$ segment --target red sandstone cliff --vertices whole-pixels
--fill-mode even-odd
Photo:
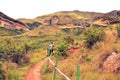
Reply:
[[[9,17],[10,16],[5,15],[4,13],[0,12],[0,26],[8,29],[18,29],[29,30],[27,26],[23,23],[19,21]]]

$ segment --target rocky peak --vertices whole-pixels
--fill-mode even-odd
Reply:
[[[120,10],[115,10],[104,14],[100,16],[95,17],[93,21],[94,24],[104,25],[112,24],[110,25],[115,24],[120,24]],[[104,23],[105,24],[103,24],[103,23]]]
[[[55,25],[56,24],[58,23],[59,19],[59,17],[55,15],[51,18],[50,22],[51,20],[51,24]]]
[[[8,29],[18,29],[29,30],[25,24],[19,21],[9,17],[10,16],[5,15],[4,13],[0,12],[0,26]]]
[[[112,11],[106,14],[108,14],[114,16],[120,16],[120,10],[115,10],[113,11]]]

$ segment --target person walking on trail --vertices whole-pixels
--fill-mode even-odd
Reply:
[[[49,46],[50,46],[49,53],[49,57],[51,54],[52,52],[53,54],[54,48],[54,43],[52,41]]]

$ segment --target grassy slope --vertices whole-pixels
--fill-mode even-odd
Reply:
[[[46,36],[43,40],[42,38],[37,36],[38,37],[24,36],[14,36],[17,38],[13,38],[17,41],[17,39],[19,43],[21,43],[22,46],[22,42],[25,43],[23,42],[28,43],[34,43],[30,46],[34,48],[33,49],[29,51],[27,55],[30,59],[30,63],[29,64],[25,64],[23,63],[22,65],[18,65],[14,63],[10,63],[12,62],[10,60],[9,63],[7,62],[4,63],[4,68],[6,72],[6,77],[8,77],[8,80],[25,80],[25,77],[27,73],[30,68],[31,67],[37,62],[43,58],[46,54],[46,50],[44,49],[46,49],[46,45],[49,43],[47,42],[48,38]],[[4,36],[4,38],[7,38],[7,36]],[[1,36],[0,39],[2,39]],[[13,36],[8,36],[11,37]],[[19,44],[17,45],[19,46]],[[1,52],[0,54],[2,54]]]
[[[38,49],[36,49],[30,52],[27,56],[31,57],[30,58],[30,63],[28,64],[26,64],[20,67],[17,67],[17,65],[13,63],[6,63],[4,64],[5,68],[3,69],[7,70],[7,74],[6,72],[7,77],[10,77],[7,79],[12,80],[12,79],[19,80],[24,80],[26,74],[30,67],[32,66],[38,61],[43,58],[46,54],[46,50],[49,46],[48,45],[51,41],[55,41],[56,42],[60,40],[58,39],[62,38],[58,35],[52,35],[53,33],[56,34],[58,32],[59,34],[60,30],[57,28],[53,28],[49,27],[45,28],[47,27],[43,28],[38,29],[40,28],[30,31],[32,32],[26,32],[26,33],[15,36],[16,38],[17,39],[21,42],[23,39],[26,43],[28,40],[31,44],[31,42],[34,43],[33,46]],[[6,69],[6,67],[8,64],[10,68]],[[40,32],[42,34],[37,34]],[[5,35],[4,38],[7,38]],[[57,38],[54,37],[56,36]],[[18,78],[16,79],[14,78]]]
[[[106,37],[103,42],[98,42],[93,48],[92,50],[89,50],[85,48],[79,48],[79,50],[73,54],[69,54],[69,57],[66,59],[60,58],[59,61],[58,67],[59,67],[61,71],[62,71],[69,77],[73,80],[75,80],[75,74],[77,65],[80,64],[81,70],[81,79],[84,80],[108,80],[116,80],[120,78],[119,75],[111,73],[107,74],[103,72],[102,73],[96,70],[96,66],[100,63],[101,63],[100,58],[100,56],[107,53],[113,51],[111,50],[118,49],[116,50],[120,51],[119,47],[120,40],[117,40],[116,38],[117,34],[115,28],[111,29],[112,28],[106,28],[106,32],[105,30],[107,36]],[[48,44],[52,41],[54,41],[55,45],[56,46],[60,46],[58,45],[64,41],[62,39],[67,36],[72,36],[72,39],[73,37],[76,43],[80,43],[79,36],[72,35],[74,34],[72,33],[65,33],[61,32],[59,28],[56,29],[56,27],[45,27],[43,28],[39,28],[35,29],[30,32],[27,32],[19,36],[23,36],[23,37],[27,35],[29,37],[36,36],[35,40],[39,40],[39,42],[43,42],[41,44],[41,46],[44,46],[41,49],[43,50],[37,53],[35,53],[29,54],[29,55],[31,59],[31,63],[22,67],[18,69],[16,67],[15,72],[19,75],[20,80],[24,80],[25,75],[30,67],[31,66],[39,60],[45,55],[45,51],[44,51],[47,47]],[[43,76],[44,80],[51,80],[51,79],[53,75],[53,68],[54,67],[50,66],[50,72],[46,73],[43,72]],[[81,59],[79,58],[82,54],[86,54],[87,52],[88,56],[91,60],[90,62],[85,60],[82,60],[83,62],[81,65]],[[60,80],[65,80],[64,78],[57,73],[57,78]],[[46,66],[44,65],[43,69],[44,70]],[[56,58],[52,57],[53,60]],[[41,32],[41,34],[39,34],[37,33]],[[42,34],[46,34],[44,35],[40,35]],[[42,55],[39,53],[43,53]],[[12,72],[11,74],[13,75]],[[39,56],[40,55],[42,56]]]
[[[102,72],[97,68],[99,63],[101,63],[101,59],[100,58],[102,55],[113,51],[116,50],[120,52],[120,48],[119,43],[120,45],[120,40],[118,39],[117,38],[116,28],[112,27],[112,28],[109,27],[105,29],[106,36],[104,40],[101,42],[97,42],[93,47],[91,50],[89,50],[85,48],[79,48],[79,50],[73,54],[69,54],[69,57],[66,59],[61,59],[60,57],[59,61],[58,66],[62,72],[66,74],[67,76],[71,78],[71,80],[75,80],[75,74],[77,65],[80,64],[81,70],[81,80],[119,80],[120,78],[119,74],[110,73]],[[51,80],[53,76],[53,68],[50,64],[50,71],[46,73],[44,72],[45,70],[46,65],[44,65],[43,68],[44,68],[43,71],[42,70],[44,80]],[[88,54],[88,59],[89,57],[90,61],[85,60],[87,59],[82,59],[79,57],[83,54]],[[65,80],[64,78],[59,75],[59,73],[57,73],[57,79],[60,80]],[[52,57],[53,61],[55,58]]]
[[[80,48],[79,51],[71,55],[71,53],[68,58],[64,60],[65,59],[60,59],[59,64],[59,66],[58,66],[60,69],[62,71],[73,80],[75,80],[75,75],[76,67],[80,62],[81,60],[78,58],[83,54],[88,54],[88,56],[91,60],[92,61],[88,62],[85,60],[82,61],[85,63],[80,64],[81,68],[81,79],[84,80],[118,80],[120,79],[119,74],[107,73],[101,73],[96,71],[96,65],[101,62],[100,61],[99,59],[102,54],[106,54],[106,52],[110,52],[115,49],[118,49],[116,50],[120,51],[119,47],[120,40],[118,40],[116,39],[116,35],[117,35],[115,30],[110,30],[109,27],[106,31],[107,36],[103,42],[100,42],[95,45],[92,50],[88,50],[84,48]],[[61,43],[63,38],[69,35],[70,36],[75,39],[76,42],[80,43],[79,38],[79,36],[75,36],[71,34],[67,33],[68,34],[63,34],[60,30],[59,28],[55,27],[47,27],[43,28],[38,28],[29,32],[27,32],[19,36],[29,36],[29,37],[33,36],[37,36],[37,38],[34,38],[40,41],[42,48],[40,49],[45,50],[48,46],[48,44],[52,41],[54,41],[56,46],[57,46]],[[58,13],[46,15],[41,17],[38,17],[34,19],[24,20],[23,18],[23,22],[31,22],[38,21],[43,22],[45,17],[45,19],[49,18],[54,15],[58,15],[60,16],[65,15],[69,15],[74,17],[78,19],[82,18],[87,19],[92,17],[93,13],[89,14],[91,13],[77,12],[69,12],[71,13],[65,12],[56,12]],[[33,53],[29,55],[31,58],[31,63],[26,66],[20,68],[18,69],[17,67],[15,71],[20,75],[20,80],[24,80],[25,74],[31,65],[32,65],[36,62],[41,59],[45,52],[43,51],[42,51],[39,53]],[[42,73],[44,74],[43,76],[45,79],[46,80],[51,80],[52,76],[53,76],[53,72],[48,72],[50,73]],[[58,74],[57,75],[59,78],[59,80],[65,80]],[[38,56],[41,55],[40,53],[43,53],[42,56]],[[97,15],[102,15],[100,14],[94,14]],[[42,41],[44,42],[42,45]],[[49,78],[47,79],[45,78]],[[57,35],[54,35],[55,34]],[[53,58],[54,60],[54,57]]]
[[[115,28],[106,28],[106,35],[107,35],[103,42],[98,42],[95,46],[94,45],[92,50],[89,50],[85,48],[79,48],[79,51],[78,51],[73,54],[69,54],[69,57],[66,59],[60,58],[59,62],[59,66],[58,66],[60,69],[62,71],[73,80],[75,80],[75,74],[77,65],[78,65],[79,63],[81,68],[81,79],[84,80],[119,80],[119,74],[107,73],[107,74],[103,72],[102,73],[96,70],[96,66],[100,63],[100,56],[103,54],[105,54],[112,51],[112,50],[117,49],[117,51],[120,51],[119,45],[120,41],[116,39],[117,34]],[[62,39],[67,36],[70,36],[75,39],[76,44],[77,42],[80,43],[79,36],[74,36],[73,33],[65,33],[61,32],[59,28],[53,27],[45,27],[43,28],[38,28],[34,30],[30,31],[32,32],[27,32],[19,36],[23,36],[23,37],[27,35],[29,37],[36,36],[35,40],[39,40],[40,43],[41,41],[42,50],[44,50],[48,47],[48,44],[52,41],[56,42],[55,43],[55,46],[57,46],[64,41]],[[26,66],[20,68],[15,70],[20,76],[20,80],[24,80],[25,74],[31,65],[32,65],[36,62],[41,59],[40,53],[43,53],[42,57],[43,56],[45,52],[43,51],[42,52],[28,55],[31,56],[31,63]],[[52,66],[49,67],[51,67],[50,70],[52,70],[48,73],[43,73],[43,78],[46,78],[43,80],[51,80],[53,73]],[[91,60],[90,62],[85,60],[82,61],[85,63],[80,64],[81,59],[79,58],[82,54],[86,54],[87,52],[88,56]],[[62,78],[57,72],[58,79],[60,80],[64,80],[66,79]],[[45,66],[45,64],[43,68],[47,67]],[[40,35],[42,34],[46,34],[44,35]],[[51,58],[54,59],[54,57]],[[39,34],[40,32],[41,34]],[[55,34],[57,35],[54,35]]]

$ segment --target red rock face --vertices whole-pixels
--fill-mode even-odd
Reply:
[[[73,27],[75,25],[71,23],[67,24],[66,25],[66,26],[70,26]]]
[[[112,72],[118,72],[116,73],[120,72],[120,53],[118,54],[112,54],[107,58],[103,64],[103,68],[105,71]]]
[[[95,24],[106,26],[107,24],[107,22],[102,19],[98,19],[100,20],[96,20],[92,23]]]
[[[46,25],[50,25],[50,20],[45,20],[44,23]]]
[[[17,20],[11,18],[4,14],[0,12],[0,26],[8,29],[18,29],[29,30],[24,23],[21,22]]]
[[[59,20],[58,16],[53,16],[51,20],[51,24],[55,25],[56,24],[57,24]]]

